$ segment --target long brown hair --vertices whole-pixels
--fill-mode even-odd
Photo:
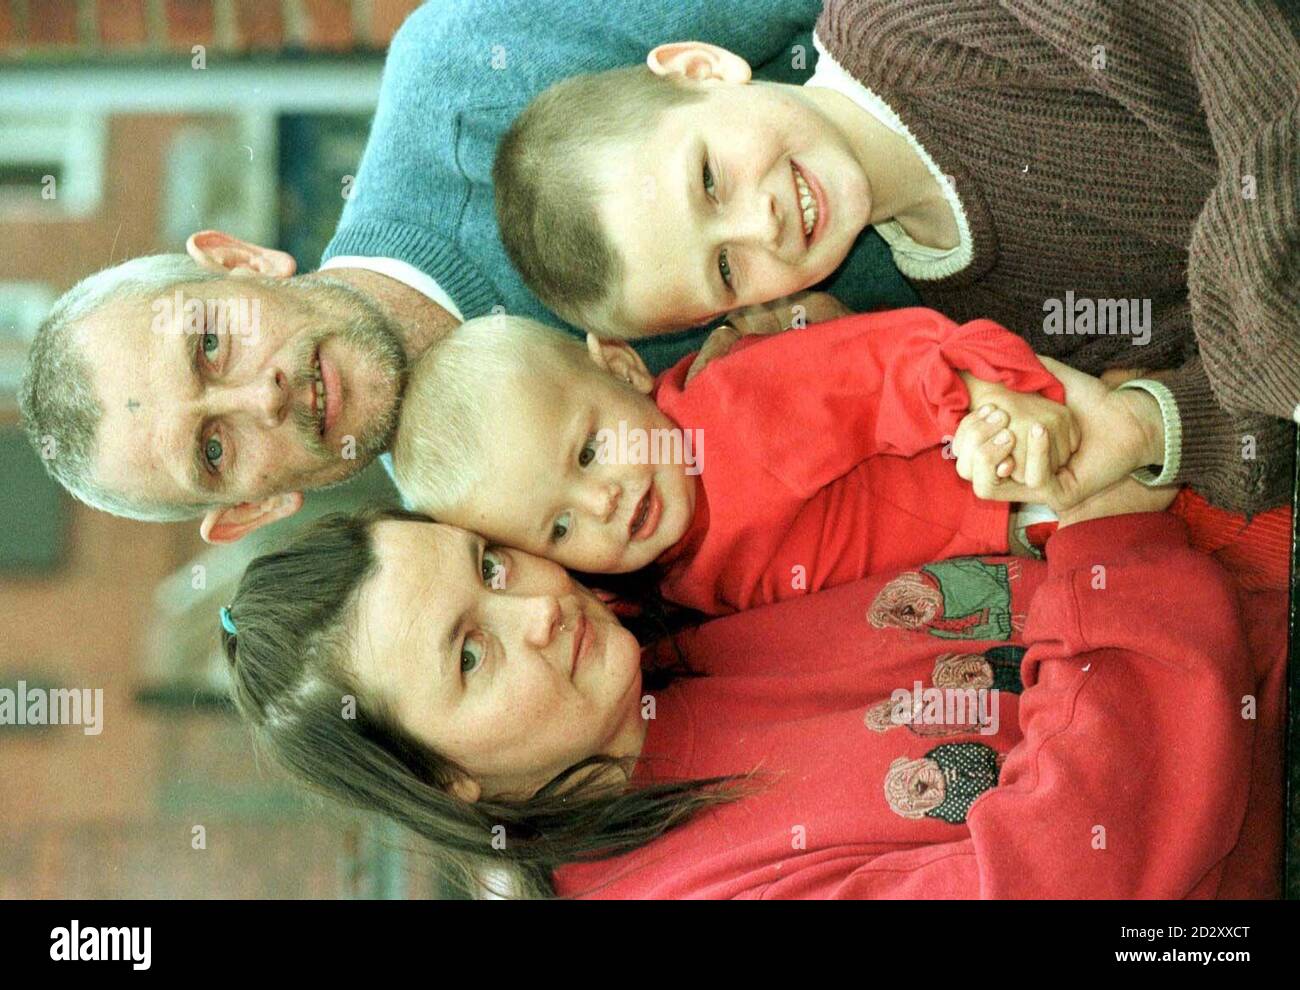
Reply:
[[[383,518],[430,522],[426,517],[389,510],[355,515],[335,515],[322,519],[281,549],[254,559],[244,574],[228,612],[237,634],[222,630],[224,650],[230,664],[234,705],[251,727],[259,748],[311,789],[351,807],[384,815],[432,843],[451,869],[454,881],[469,891],[484,887],[484,874],[508,870],[513,877],[511,895],[544,896],[552,893],[551,872],[567,863],[603,859],[639,847],[689,819],[698,810],[736,797],[735,777],[672,781],[643,786],[612,786],[578,771],[601,764],[618,767],[628,776],[636,760],[595,755],[566,770],[527,800],[458,800],[446,788],[465,771],[406,732],[390,714],[367,698],[347,669],[358,592],[377,568],[372,526]]]

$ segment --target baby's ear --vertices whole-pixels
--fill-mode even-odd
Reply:
[[[639,355],[626,341],[610,338],[601,338],[588,332],[587,337],[588,358],[605,372],[629,385],[642,394],[650,394],[654,385],[654,378]]]

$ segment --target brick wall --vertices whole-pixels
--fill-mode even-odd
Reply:
[[[383,50],[405,17],[419,4],[419,0],[0,0],[0,58],[85,56],[95,58],[148,55],[191,48],[199,43],[211,50],[244,53],[269,53],[296,50],[318,52],[347,52]]]

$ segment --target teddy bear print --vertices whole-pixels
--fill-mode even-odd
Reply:
[[[903,572],[882,588],[868,609],[868,619],[875,628],[893,627],[913,631],[924,631],[940,639],[1010,640],[1013,630],[1023,629],[1024,616],[1012,614],[1010,582],[1018,576],[1018,562],[991,564],[975,558],[958,558],[927,564],[918,570]]]
[[[1024,690],[1019,671],[1020,661],[1026,651],[1024,647],[1007,645],[990,648],[982,654],[968,653],[942,653],[935,659],[932,677],[932,684],[938,688],[960,690],[994,690],[1017,694]],[[869,705],[863,721],[870,730],[881,733],[904,726],[916,735],[926,737],[942,737],[980,732],[981,726],[978,722],[936,724],[919,718],[922,698],[912,696],[910,708],[898,702],[892,696]]]
[[[963,824],[970,807],[981,794],[997,785],[1004,755],[981,743],[963,742],[939,745],[920,758],[898,757],[891,765],[884,782],[885,799],[895,813],[909,819],[935,818],[953,824]]]

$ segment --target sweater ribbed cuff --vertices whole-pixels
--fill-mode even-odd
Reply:
[[[1290,443],[1280,425],[1263,417],[1236,417],[1219,406],[1200,361],[1194,359],[1164,379],[1178,405],[1184,435],[1180,471],[1175,483],[1191,485],[1217,506],[1236,512],[1252,512],[1286,500],[1290,493],[1289,458]],[[1246,443],[1252,436],[1259,447],[1255,458],[1246,457]]]
[[[1143,467],[1131,473],[1132,477],[1148,487],[1170,485],[1178,475],[1181,465],[1183,431],[1178,404],[1172,392],[1162,383],[1149,379],[1134,379],[1120,384],[1119,389],[1132,388],[1140,389],[1151,395],[1159,405],[1163,426],[1165,455],[1162,469],[1158,474],[1150,467]]]

